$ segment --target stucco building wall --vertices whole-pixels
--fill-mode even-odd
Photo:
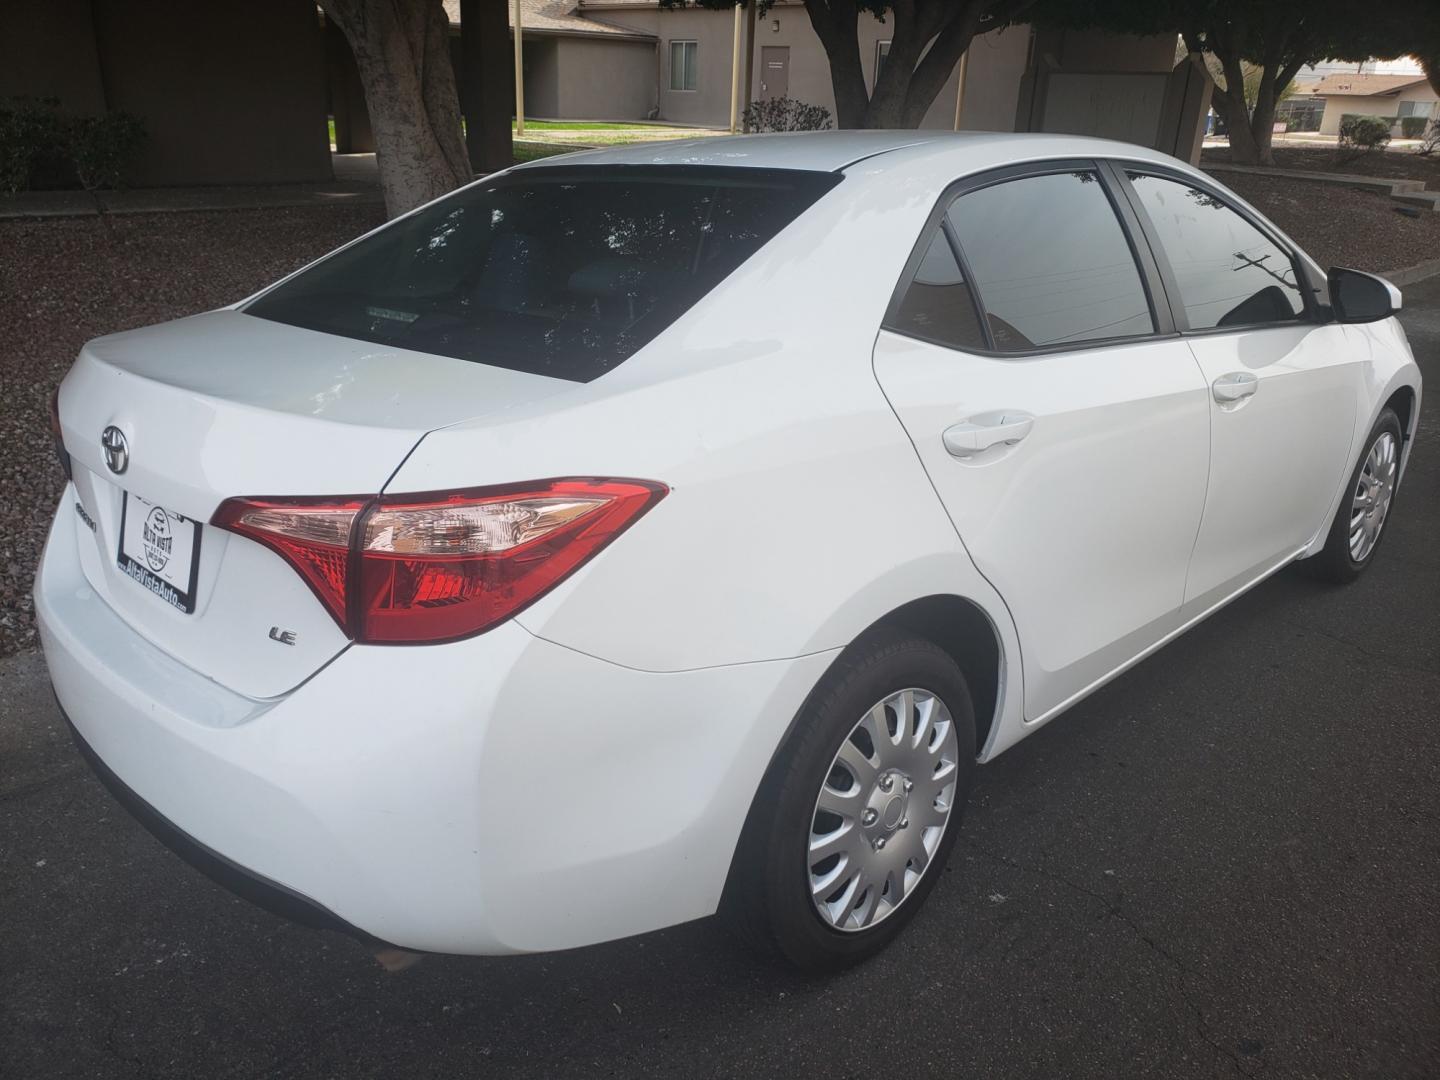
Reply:
[[[567,38],[555,38],[554,42],[556,59],[556,103],[553,112],[542,112],[527,99],[527,115],[559,118],[607,120],[642,119],[648,116],[657,104],[657,62],[655,44],[641,41]]]
[[[1440,108],[1435,91],[1426,84],[1419,84],[1405,89],[1394,95],[1357,96],[1351,95],[1330,95],[1326,97],[1319,133],[1325,135],[1338,135],[1341,119],[1348,114],[1387,117],[1396,117],[1401,101],[1432,102],[1431,117],[1440,112]]]

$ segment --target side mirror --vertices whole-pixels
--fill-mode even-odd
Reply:
[[[1402,308],[1402,295],[1397,287],[1380,276],[1346,268],[1334,267],[1329,270],[1327,277],[1331,308],[1339,321],[1346,323],[1367,323],[1389,318]]]

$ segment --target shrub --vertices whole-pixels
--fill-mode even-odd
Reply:
[[[1335,159],[1340,162],[1352,161],[1383,148],[1390,141],[1390,129],[1394,122],[1391,118],[1347,114],[1342,117]]]
[[[58,101],[54,99],[15,98],[0,103],[0,192],[11,193],[31,187],[39,174],[56,171],[57,162],[63,160],[62,137],[62,121],[57,111]]]
[[[808,131],[831,129],[831,111],[821,106],[810,105],[787,97],[752,102],[744,111],[744,129],[749,132]]]
[[[1427,117],[1417,116],[1407,116],[1399,118],[1403,138],[1412,139],[1420,138],[1424,132],[1429,121]]]
[[[66,146],[77,177],[84,188],[91,191],[103,188],[118,188],[124,186],[129,166],[146,136],[142,121],[130,114],[118,112],[98,117],[91,116],[75,118],[66,124]]]

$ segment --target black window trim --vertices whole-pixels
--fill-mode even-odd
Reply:
[[[1066,158],[1034,161],[983,171],[952,182],[942,191],[930,213],[895,286],[882,323],[882,329],[915,340],[967,354],[1007,360],[1028,359],[1058,354],[1175,339],[1179,334],[1160,271],[1149,242],[1142,242],[1141,221],[1104,159]],[[951,205],[962,196],[981,189],[1024,178],[1075,172],[1094,172],[1109,202],[1138,269],[1154,327],[1149,333],[1061,343],[1022,350],[996,350],[993,335],[983,304],[983,296],[947,216]],[[977,312],[987,347],[963,347],[900,327],[898,323],[899,308],[938,227],[944,233],[964,276],[966,289]]]
[[[1208,181],[1164,164],[1123,158],[1109,158],[1104,162],[1116,185],[1130,204],[1144,238],[1160,271],[1176,328],[1182,336],[1193,337],[1290,328],[1327,322],[1327,312],[1317,299],[1318,286],[1311,275],[1308,265],[1292,244],[1286,242],[1271,224],[1237,203],[1233,194]],[[1126,174],[1132,171],[1192,186],[1216,199],[1259,232],[1290,260],[1304,307],[1302,314],[1290,320],[1200,328],[1191,327],[1172,267],[1138,193]]]

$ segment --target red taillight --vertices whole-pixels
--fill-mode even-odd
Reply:
[[[510,487],[361,499],[231,499],[218,509],[212,523],[265,544],[292,564],[352,639],[371,643],[433,643],[476,635],[513,616],[576,570],[668,492],[664,485],[645,481],[602,479],[560,479]]]
[[[334,499],[286,498],[262,499],[229,499],[218,508],[210,523],[248,537],[274,550],[295,568],[338,623],[349,633],[347,603],[354,526],[359,515],[375,500],[364,496]]]

